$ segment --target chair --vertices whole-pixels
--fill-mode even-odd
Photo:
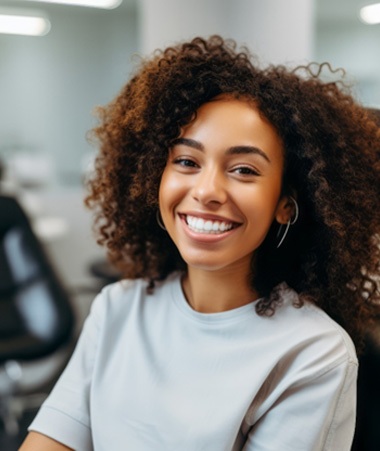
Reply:
[[[72,340],[75,323],[75,317],[71,302],[46,254],[42,245],[34,233],[28,218],[14,197],[0,195],[0,368],[8,381],[0,384],[0,415],[3,419],[6,433],[17,433],[17,416],[12,408],[12,400],[16,397],[22,376],[22,363],[34,361],[53,354]]]
[[[356,429],[353,445],[351,451],[378,451],[380,448],[380,431],[379,427],[380,415],[380,393],[378,383],[380,376],[380,317],[377,323],[372,328],[368,330],[366,334],[364,351],[359,358],[358,391],[357,416]],[[368,111],[373,118],[376,124],[380,127],[380,109],[368,108]]]

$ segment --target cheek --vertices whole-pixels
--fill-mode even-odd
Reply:
[[[165,209],[166,211],[166,206],[164,202],[165,197],[166,199],[165,192],[165,191],[161,184],[160,186],[159,195],[159,200],[158,198],[159,204],[159,208],[161,216],[163,216]]]
[[[181,196],[179,195],[183,189],[181,184],[176,176],[169,170],[165,169],[161,179],[159,190],[159,204],[161,210],[165,210],[169,209],[172,204],[175,203],[176,199]]]
[[[268,186],[260,185],[256,185],[254,189],[244,192],[241,190],[240,195],[234,197],[237,203],[248,218],[258,224],[262,224],[263,227],[266,227],[272,223],[276,213],[281,191],[279,186],[272,185]]]

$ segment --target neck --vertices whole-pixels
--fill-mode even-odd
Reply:
[[[250,303],[258,298],[258,294],[250,287],[249,282],[248,274],[240,271],[233,272],[229,271],[206,271],[190,267],[182,282],[183,288],[187,301],[194,310],[204,313],[216,313],[234,309]]]

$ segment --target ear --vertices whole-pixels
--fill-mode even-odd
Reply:
[[[283,196],[280,200],[277,207],[276,211],[275,216],[276,221],[281,224],[285,224],[294,217],[296,213],[295,209],[295,205],[291,198],[288,196]],[[297,198],[293,196],[291,196],[295,199]]]

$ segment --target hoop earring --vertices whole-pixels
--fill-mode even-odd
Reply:
[[[159,209],[157,209],[156,212],[156,219],[159,226],[162,230],[166,231],[166,229],[163,223],[160,213]]]
[[[299,207],[297,202],[294,197],[290,196],[289,195],[289,199],[293,202],[295,209],[295,213],[293,219],[289,219],[285,227],[285,231],[284,231],[282,236],[277,245],[277,249],[281,246],[286,237],[289,230],[290,226],[295,224],[298,219],[299,215]],[[284,226],[283,224],[280,224],[280,226],[277,233],[277,238],[282,235],[281,234],[282,230]]]

